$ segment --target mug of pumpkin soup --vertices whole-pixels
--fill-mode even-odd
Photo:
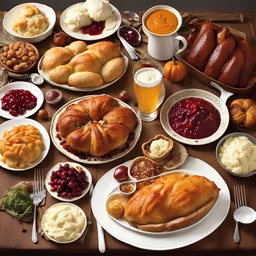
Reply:
[[[157,5],[147,10],[144,14],[142,18],[142,27],[144,32],[148,37],[148,53],[155,59],[162,61],[170,60],[175,54],[179,54],[185,50],[187,46],[187,42],[185,38],[177,34],[178,29],[181,27],[182,22],[182,18],[180,14],[177,10],[172,7],[164,5]],[[180,40],[183,45],[180,49],[179,44]]]

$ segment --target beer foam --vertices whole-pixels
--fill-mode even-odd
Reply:
[[[135,75],[135,80],[137,84],[143,87],[153,87],[157,85],[158,85],[162,78],[162,75],[160,71],[154,68],[144,68],[139,70],[138,70]]]

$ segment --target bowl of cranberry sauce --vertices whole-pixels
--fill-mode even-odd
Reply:
[[[210,143],[216,140],[223,135],[227,128],[229,123],[229,113],[226,105],[220,98],[209,92],[197,89],[186,89],[178,92],[170,96],[166,101],[161,109],[160,118],[161,123],[165,131],[173,138],[183,143],[191,145],[201,145]]]

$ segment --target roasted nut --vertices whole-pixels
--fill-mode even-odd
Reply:
[[[46,110],[42,109],[40,111],[39,109],[38,116],[41,120],[47,120],[48,118],[48,112]]]

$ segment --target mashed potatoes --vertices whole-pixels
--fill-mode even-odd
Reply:
[[[69,9],[66,15],[64,22],[70,30],[75,31],[77,31],[82,27],[90,25],[93,21],[99,22],[101,21],[105,21],[105,30],[109,30],[113,29],[116,25],[116,20],[117,20],[116,16],[113,11],[111,6],[107,0],[88,0],[84,3],[80,3]]]
[[[32,5],[26,5],[25,8],[18,12],[12,23],[12,29],[18,34],[25,37],[33,37],[41,34],[46,31],[49,25],[49,21],[44,12],[40,11],[36,6]]]
[[[83,3],[80,3],[69,9],[66,15],[65,21],[64,21],[70,30],[74,31],[78,31],[81,27],[90,25],[92,22],[92,21],[89,16],[89,14]]]
[[[80,237],[85,226],[85,219],[81,211],[78,207],[71,204],[58,204],[48,209],[44,216],[43,221],[43,228],[46,233],[48,237],[60,242],[67,242],[76,240]]]
[[[241,136],[237,137],[231,137],[226,140],[220,148],[219,151],[219,158],[221,162],[225,167],[226,168],[235,173],[239,174],[243,174],[252,172],[256,170],[256,145],[253,144],[249,139],[244,136]]]

